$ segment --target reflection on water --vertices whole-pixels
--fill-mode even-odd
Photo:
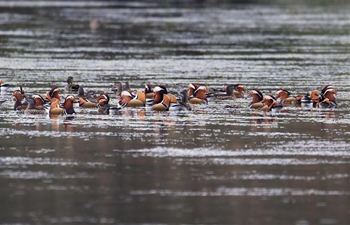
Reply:
[[[349,171],[350,148],[349,137],[349,66],[348,62],[350,21],[347,2],[314,5],[280,4],[275,5],[216,3],[205,1],[188,1],[177,4],[168,2],[52,1],[0,1],[0,74],[0,78],[12,86],[6,91],[0,91],[0,196],[1,203],[0,224],[285,224],[300,225],[323,224],[350,224],[349,205],[350,188]],[[96,109],[76,109],[77,114],[72,117],[50,117],[46,115],[29,115],[14,113],[11,93],[21,85],[27,94],[44,94],[56,85],[63,91],[68,75],[87,90],[93,90],[97,93],[109,92],[112,106],[118,102],[110,87],[117,81],[129,81],[133,90],[142,90],[146,83],[165,85],[169,90],[179,92],[187,87],[189,82],[196,82],[211,88],[220,88],[224,85],[242,83],[249,91],[257,87],[265,94],[273,93],[280,88],[288,89],[293,95],[304,94],[328,84],[334,85],[338,91],[336,109],[317,109],[291,105],[286,105],[281,113],[265,113],[249,109],[250,98],[211,101],[206,106],[194,106],[190,112],[153,112],[147,108],[117,110],[108,115],[98,114]]]

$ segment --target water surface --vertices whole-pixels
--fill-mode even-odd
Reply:
[[[1,203],[0,224],[287,224],[300,225],[323,224],[349,224],[350,192],[349,65],[350,31],[349,4],[310,5],[284,4],[240,4],[187,1],[183,3],[84,1],[75,2],[55,1],[1,1],[0,6],[0,78],[11,85],[10,90],[1,92],[0,99],[8,100],[0,106],[0,199]],[[226,84],[242,83],[250,90],[257,87],[265,94],[273,93],[279,88],[289,89],[293,95],[306,93],[330,84],[337,88],[338,109],[306,109],[294,106],[285,107],[282,113],[277,115],[252,111],[246,107],[252,99],[212,100],[208,105],[195,107],[190,111],[182,113],[156,113],[146,109],[123,109],[122,113],[106,115],[76,108],[77,115],[72,118],[17,114],[13,110],[12,92],[21,84],[28,94],[44,94],[54,86],[64,87],[67,76],[73,76],[76,82],[88,89],[100,92],[107,91],[111,96],[113,105],[117,100],[110,89],[115,81],[129,81],[132,88],[142,90],[144,83],[162,84],[172,91],[182,91],[191,81],[213,88],[219,88]]]

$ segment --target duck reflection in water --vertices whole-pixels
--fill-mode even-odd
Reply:
[[[72,125],[72,121],[74,120],[74,116],[68,116],[64,119],[63,124],[66,132],[73,132],[75,127],[75,126]]]
[[[171,130],[175,130],[177,125],[176,120],[171,119],[167,118],[168,119],[158,120],[154,121],[155,126],[154,127],[154,131],[158,138],[162,138],[167,136],[170,129]]]
[[[266,114],[259,114],[253,113],[252,115],[251,124],[258,125],[269,125],[269,126],[273,125],[274,126],[278,125],[278,116],[270,116]]]
[[[122,108],[124,109],[120,109],[114,112],[113,111],[113,115],[118,115],[122,117],[123,118],[136,118],[137,121],[144,121],[145,115],[146,117],[146,112],[144,108]],[[110,112],[111,114],[111,111]]]

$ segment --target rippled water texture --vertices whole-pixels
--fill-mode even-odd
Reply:
[[[327,4],[234,4],[226,0],[218,4],[211,1],[124,1],[0,1],[0,78],[12,86],[1,93],[0,100],[6,100],[0,107],[0,224],[227,224],[240,225],[251,224],[302,225],[325,224],[350,225],[350,128],[349,99],[350,6],[347,1],[319,1]],[[258,87],[264,94],[274,93],[278,88],[285,88],[294,95],[303,94],[331,83],[337,90],[338,108],[308,110],[295,106],[286,106],[281,114],[262,113],[248,109],[250,98],[210,101],[208,105],[195,107],[190,111],[182,113],[157,113],[144,109],[124,109],[119,114],[101,115],[94,110],[76,109],[77,115],[72,118],[17,114],[13,110],[12,92],[22,85],[27,94],[44,94],[54,86],[59,86],[63,91],[68,75],[87,90],[110,93],[111,103],[116,105],[117,99],[110,89],[115,81],[129,82],[133,90],[142,90],[145,83],[165,85],[169,90],[178,92],[186,88],[191,81],[204,85],[211,89],[238,83],[244,84],[248,91]]]

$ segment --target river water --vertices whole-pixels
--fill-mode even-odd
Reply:
[[[1,91],[0,100],[7,100],[0,107],[0,224],[234,224],[275,224],[294,225],[331,224],[343,225],[350,224],[350,92],[349,67],[350,39],[350,5],[345,1],[303,5],[297,4],[235,4],[223,0],[219,5],[213,1],[120,1],[0,1],[0,79],[12,86],[6,91]],[[169,90],[180,92],[192,81],[215,89],[224,85],[241,83],[249,90],[259,88],[264,94],[275,93],[280,87],[289,90],[293,95],[302,94],[329,84],[337,89],[338,108],[306,110],[296,106],[288,106],[278,115],[248,109],[250,97],[227,100],[212,100],[207,105],[193,106],[192,110],[182,113],[157,113],[144,109],[123,109],[122,113],[102,115],[93,110],[76,109],[77,114],[72,118],[19,114],[13,111],[11,93],[21,85],[28,94],[44,94],[56,85],[63,90],[69,75],[87,90],[110,93],[112,105],[118,101],[110,89],[115,81],[129,82],[132,90],[142,90],[145,83],[165,85]]]

